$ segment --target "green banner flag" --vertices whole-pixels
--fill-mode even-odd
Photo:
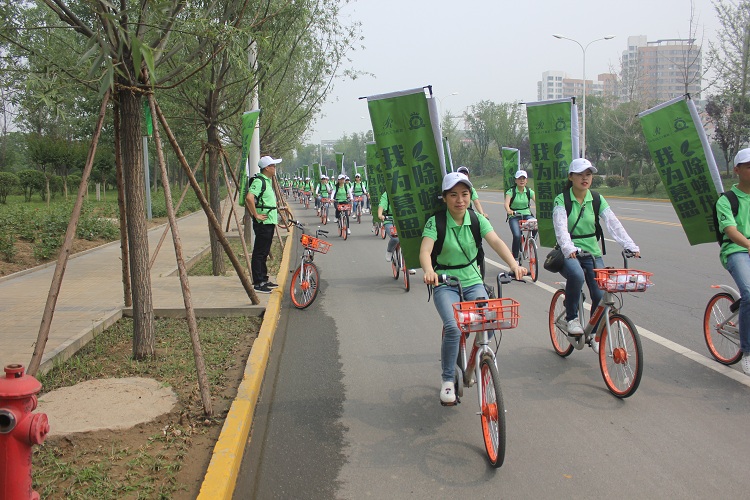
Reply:
[[[504,190],[506,191],[515,185],[515,174],[520,168],[520,153],[518,149],[514,148],[502,147],[502,160],[504,176]]]
[[[336,179],[335,169],[329,168],[328,171],[328,177],[333,180],[335,181]]]
[[[371,213],[373,217],[373,225],[379,221],[377,214],[380,198],[383,192],[385,180],[380,164],[376,142],[368,142],[366,146],[366,171],[368,180],[368,184],[367,188],[370,195],[370,199]]]
[[[240,165],[240,191],[239,202],[240,206],[244,206],[246,197],[249,189],[249,179],[250,169],[247,162],[252,138],[260,112],[259,108],[251,111],[243,113],[242,120],[242,155]]]
[[[664,103],[639,114],[643,132],[655,165],[690,244],[715,243],[716,239],[712,213],[719,192],[723,192],[723,185],[698,113],[692,100],[683,96]]]
[[[568,176],[568,166],[572,160],[579,157],[578,140],[578,113],[573,99],[560,99],[526,104],[532,167],[533,165],[538,224],[541,246],[552,247],[556,242],[552,220],[552,213],[554,205],[554,198],[562,191]]]
[[[440,200],[442,179],[445,170],[438,116],[434,99],[427,99],[423,88],[368,97],[368,107],[384,180],[384,189],[388,195],[407,268],[420,268],[419,255],[423,228],[428,218],[444,206]]]
[[[335,152],[335,156],[336,166],[338,170],[339,174],[345,174],[344,165],[343,166],[344,153],[340,152]]]
[[[318,162],[314,162],[316,163],[313,163],[313,170],[314,174],[316,177],[316,182],[318,182],[319,181],[321,176],[323,175],[324,171],[321,167]]]

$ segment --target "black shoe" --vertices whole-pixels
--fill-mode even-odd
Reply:
[[[278,287],[278,284],[276,284],[270,281],[267,281],[262,285],[269,288],[274,288]]]
[[[254,286],[254,290],[258,293],[266,293],[270,294],[272,291],[272,289],[268,287],[264,284],[260,285],[256,285]]]

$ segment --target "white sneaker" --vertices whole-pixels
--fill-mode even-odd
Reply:
[[[593,351],[597,354],[599,353],[599,341],[598,343],[595,339],[595,336],[592,336],[590,340],[590,345]]]
[[[743,372],[747,375],[750,375],[750,353],[744,353],[741,360],[741,364]]]
[[[584,332],[580,322],[577,317],[567,322],[567,330],[569,335],[582,335]]]
[[[386,251],[385,260],[387,262],[391,262],[393,254],[393,252]]]
[[[408,271],[410,275],[415,275],[416,273],[416,269],[409,269]]]
[[[350,235],[351,233],[351,231],[348,227],[347,229],[347,234]]]
[[[455,390],[453,381],[443,381],[440,392],[440,399],[442,404],[455,404],[456,400]]]

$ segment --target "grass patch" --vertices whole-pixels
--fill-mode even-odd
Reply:
[[[134,361],[132,357],[132,319],[123,319],[95,338],[68,361],[39,377],[45,392],[96,378],[143,377],[152,378],[172,388],[178,396],[178,404],[171,413],[153,422],[124,430],[77,434],[60,439],[53,439],[33,449],[34,486],[43,498],[102,499],[145,498],[195,498],[195,492],[189,491],[186,485],[195,483],[196,474],[202,478],[221,426],[241,380],[245,362],[262,320],[256,317],[198,319],[198,325],[214,407],[215,417],[207,418],[203,413],[188,330],[186,320],[156,319],[156,357],[147,361]]]
[[[188,273],[191,276],[209,276],[213,275],[212,261],[210,251],[191,267]],[[274,237],[268,262],[269,275],[277,275],[281,260],[283,251],[278,239],[275,235]],[[233,237],[229,239],[230,246],[235,254],[241,265],[245,268],[246,262],[242,246],[242,243],[238,237]],[[223,254],[225,270],[227,275],[234,274],[234,269],[226,252],[222,252]],[[252,255],[252,247],[248,245],[248,252]],[[246,268],[245,270],[246,274],[251,275]]]

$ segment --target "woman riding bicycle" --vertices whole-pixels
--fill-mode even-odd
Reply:
[[[440,253],[435,256],[434,265],[432,253],[438,238],[438,229],[435,215],[425,223],[419,256],[425,283],[434,286],[434,303],[443,323],[444,332],[441,350],[442,379],[440,397],[442,403],[450,405],[455,403],[454,378],[455,364],[458,354],[461,333],[454,318],[452,305],[460,300],[458,288],[438,283],[438,272],[450,270],[450,274],[458,277],[461,283],[465,300],[478,300],[487,296],[477,259],[479,252],[472,229],[472,218],[477,217],[480,234],[506,263],[517,279],[526,274],[526,269],[518,265],[507,246],[495,232],[487,219],[480,214],[473,216],[469,213],[472,184],[463,173],[454,172],[446,175],[443,179],[442,186],[443,200],[446,205],[446,216],[445,235]]]
[[[399,241],[398,237],[393,235],[390,228],[393,227],[393,221],[391,217],[384,226],[385,234],[389,235],[389,240],[385,257],[385,262],[391,262],[393,253]],[[381,196],[378,208],[378,217],[380,221],[386,221],[386,218],[391,216],[389,200],[387,193],[384,191]]]
[[[357,214],[357,207],[361,205],[364,210],[364,197],[369,196],[364,183],[362,180],[361,176],[358,172],[355,176],[355,179],[351,189],[354,198],[353,207],[353,214]],[[362,200],[358,202],[358,198]]]
[[[530,209],[531,200],[536,204],[535,192],[527,187],[528,173],[524,170],[518,170],[515,174],[515,186],[505,192],[505,208],[508,218],[508,222],[513,238],[511,247],[514,258],[518,259],[519,255],[521,235],[520,222],[522,220],[535,219]]]
[[[598,216],[605,221],[610,235],[624,248],[630,250],[639,258],[639,248],[632,240],[603,197],[597,193],[593,194],[589,189],[596,169],[587,159],[574,159],[569,166],[568,181],[564,187],[564,191],[555,198],[552,216],[557,242],[565,258],[563,267],[560,273],[566,278],[565,299],[567,330],[569,335],[580,335],[584,333],[578,314],[579,306],[584,280],[588,286],[591,302],[591,311],[595,310],[603,295],[602,291],[596,283],[594,269],[604,268],[601,249],[598,244],[597,226],[598,222],[594,212],[595,208],[594,195],[599,196],[600,202]],[[571,212],[567,213],[565,192],[569,193]],[[578,256],[578,251],[584,251],[591,255]],[[599,347],[592,344],[594,350]]]
[[[331,195],[335,210],[335,219],[337,222],[340,216],[339,204],[344,204],[350,202],[352,195],[351,190],[346,185],[346,177],[344,174],[340,174],[337,179],[337,183],[333,189]],[[346,230],[350,235],[350,228]]]
[[[317,205],[318,211],[318,215],[320,215],[320,210],[322,207],[322,198],[330,198],[332,188],[328,181],[328,176],[325,174],[321,174],[320,182],[317,186],[315,191],[316,195]]]

